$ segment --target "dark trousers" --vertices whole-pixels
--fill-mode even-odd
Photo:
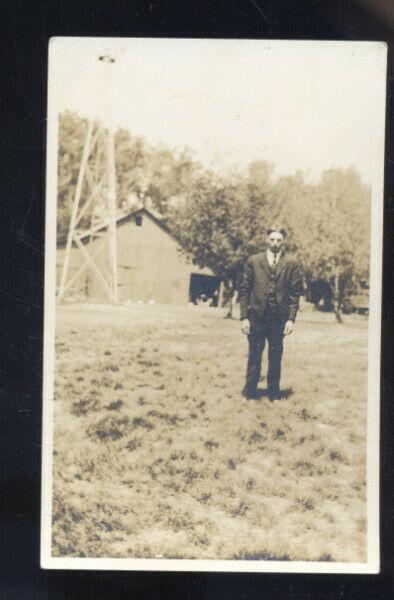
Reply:
[[[262,362],[262,356],[266,340],[268,341],[268,360],[267,391],[268,395],[275,395],[279,393],[280,386],[281,364],[283,349],[283,339],[284,321],[277,312],[268,309],[261,319],[251,319],[251,328],[248,336],[249,350],[245,385],[243,391],[244,395],[252,395],[256,393],[258,383],[260,379]]]

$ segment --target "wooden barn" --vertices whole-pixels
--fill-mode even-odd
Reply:
[[[189,302],[196,302],[199,298],[210,299],[216,304],[220,285],[220,278],[209,268],[200,269],[189,261],[181,251],[179,245],[163,222],[146,208],[141,208],[117,218],[118,297],[120,302],[152,302],[164,304],[185,304]],[[92,271],[92,267],[88,267],[80,275],[75,276],[68,290],[68,295],[92,301],[106,299],[105,291]],[[95,255],[94,261],[104,275],[111,273],[107,249],[100,249],[102,238],[99,230],[94,238],[87,236],[80,240],[87,248],[90,255]],[[70,255],[67,281],[76,275],[83,262],[83,257],[80,250],[73,246]],[[58,242],[57,257],[57,287],[59,287],[65,253],[66,241]]]

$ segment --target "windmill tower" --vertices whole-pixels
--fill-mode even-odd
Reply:
[[[91,277],[94,277],[102,288],[108,300],[112,302],[118,302],[116,200],[116,180],[114,130],[110,116],[110,99],[108,99],[104,107],[107,114],[107,127],[100,121],[88,120],[85,140],[74,198],[58,295],[59,302],[65,298],[78,278],[87,271]],[[107,76],[103,80],[103,97],[106,90],[110,89],[108,71],[115,62],[115,58],[110,55],[102,55],[97,58],[103,66],[103,73]],[[82,260],[76,273],[70,273],[70,254],[73,247],[77,248],[81,255]],[[103,270],[96,258],[105,254],[109,268]],[[103,238],[92,252],[90,242],[99,237]]]

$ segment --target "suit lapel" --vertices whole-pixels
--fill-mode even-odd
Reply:
[[[285,256],[282,254],[279,259],[278,264],[277,262],[276,268],[275,279],[277,280],[283,270],[285,266],[286,262]]]
[[[266,252],[265,251],[261,260],[261,265],[269,276],[270,272],[270,268]]]

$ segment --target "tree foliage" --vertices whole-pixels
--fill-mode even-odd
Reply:
[[[347,294],[357,287],[358,282],[368,281],[369,273],[370,207],[370,190],[361,180],[360,176],[354,168],[347,169],[331,169],[323,172],[320,181],[313,185],[306,185],[300,174],[291,180],[278,182],[279,194],[285,204],[291,243],[304,267],[307,279],[326,281],[331,288],[337,320],[341,321],[341,309]],[[288,187],[287,193],[283,187],[285,183]]]
[[[115,141],[116,153],[116,165],[119,203],[126,202],[130,195],[134,195],[144,204],[148,204],[165,216],[171,201],[181,195],[189,185],[190,177],[200,167],[193,159],[190,151],[186,149],[177,154],[164,146],[154,148],[149,146],[140,138],[133,137],[128,130],[122,129],[116,133]]]
[[[58,236],[61,237],[67,232],[77,183],[79,170],[87,129],[87,121],[76,114],[68,111],[60,115],[59,122],[58,170],[58,195],[57,212]]]
[[[223,280],[226,298],[229,302],[237,288],[244,263],[249,255],[259,251],[264,241],[264,215],[267,211],[270,200],[270,195],[246,178],[241,178],[237,181],[229,181],[210,172],[205,172],[195,178],[183,198],[169,213],[169,224],[185,252],[201,267],[211,267]]]

